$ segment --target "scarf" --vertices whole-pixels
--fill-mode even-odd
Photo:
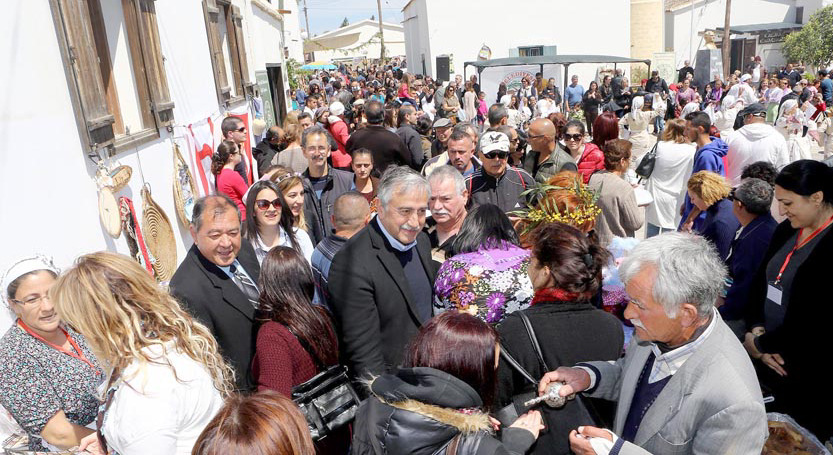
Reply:
[[[537,290],[531,303],[530,306],[533,306],[541,302],[564,301],[572,301],[585,300],[586,296],[582,293],[574,292],[569,292],[559,288],[551,287]]]

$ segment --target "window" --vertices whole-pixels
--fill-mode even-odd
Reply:
[[[214,74],[218,97],[221,104],[228,106],[245,100],[246,95],[252,95],[254,84],[250,79],[247,62],[244,35],[242,24],[242,16],[239,8],[223,0],[204,0],[204,11]]]
[[[800,7],[796,7],[795,16],[795,23],[798,24],[802,24],[803,22],[803,16],[804,8],[805,7],[801,6]]]
[[[102,8],[101,0],[50,0],[60,44],[65,61],[77,117],[87,145],[91,152],[113,147],[117,150],[133,147],[159,137],[159,128],[172,124],[174,104],[170,98],[161,51],[154,0],[106,0]]]
[[[518,47],[520,57],[539,56],[543,55],[543,46],[532,46],[528,47]]]

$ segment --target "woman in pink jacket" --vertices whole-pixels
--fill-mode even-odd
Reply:
[[[331,156],[333,168],[350,171],[350,168],[352,160],[350,156],[346,151],[346,143],[349,138],[349,130],[344,118],[345,107],[341,102],[335,101],[329,107],[330,116],[328,118],[328,131],[335,140],[337,144],[338,150],[333,152]]]

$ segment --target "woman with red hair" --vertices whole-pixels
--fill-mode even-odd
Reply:
[[[497,333],[489,324],[468,313],[449,311],[435,317],[422,327],[406,350],[403,366],[396,374],[384,374],[373,379],[369,386],[371,397],[360,405],[355,421],[352,453],[360,455],[380,452],[379,447],[392,454],[453,452],[449,447],[456,446],[456,454],[525,453],[534,443],[543,427],[540,412],[532,411],[520,417],[509,427],[502,430],[502,440],[495,439],[493,421],[489,415],[496,392],[499,349]]]
[[[614,113],[610,111],[607,111],[598,116],[593,123],[591,135],[593,136],[592,143],[596,145],[599,149],[603,150],[606,143],[609,140],[618,139],[619,131],[618,119]]]

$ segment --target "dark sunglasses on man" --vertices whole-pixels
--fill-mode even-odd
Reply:
[[[507,159],[510,153],[507,151],[491,151],[483,154],[484,158],[491,160],[496,158],[501,159]]]

